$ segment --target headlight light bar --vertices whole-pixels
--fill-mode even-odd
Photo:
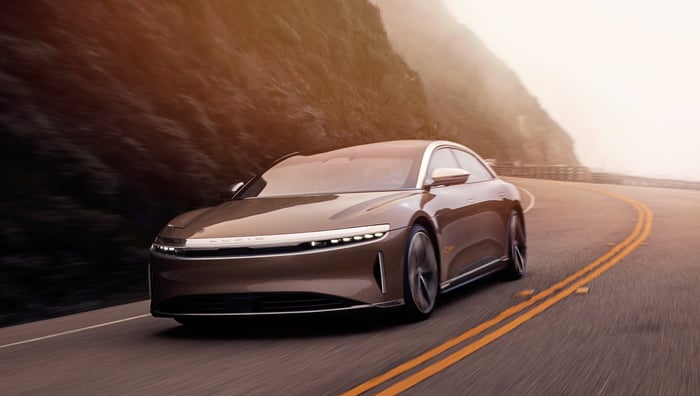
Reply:
[[[340,246],[355,242],[361,242],[369,240],[376,239],[383,237],[387,232],[377,232],[373,233],[370,233],[339,238],[325,240],[313,241],[308,244],[312,248],[320,248],[332,246]]]
[[[360,243],[381,238],[387,234],[390,228],[388,224],[377,225],[322,231],[300,233],[241,237],[217,238],[201,238],[181,239],[157,237],[152,246],[152,250],[162,254],[181,256],[190,254],[188,252],[223,251],[239,251],[244,248],[251,251],[288,252],[329,247],[343,246],[349,244]]]

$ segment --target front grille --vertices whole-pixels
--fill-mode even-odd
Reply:
[[[166,314],[218,314],[292,312],[306,311],[311,312],[316,311],[347,308],[361,303],[346,299],[317,293],[308,293],[283,292],[279,293],[257,293],[185,296],[174,297],[166,300],[156,307],[156,311]]]
[[[172,256],[187,258],[206,258],[248,256],[270,255],[296,253],[311,249],[310,244],[299,244],[301,245],[261,248],[250,248],[246,247],[234,248],[193,249],[187,249],[180,247],[173,247],[153,245],[153,250],[161,254]]]
[[[262,248],[230,248],[208,249],[181,249],[179,256],[183,257],[192,258],[222,257],[245,256],[270,255],[302,252],[306,250],[310,250],[311,246],[299,245],[293,246],[276,247]]]

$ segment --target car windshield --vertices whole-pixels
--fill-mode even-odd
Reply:
[[[366,145],[340,149],[314,155],[297,155],[286,159],[274,165],[253,182],[242,194],[241,198],[295,195],[378,191],[408,189],[415,188],[418,170],[422,156],[422,150],[418,150],[415,145],[400,145],[384,146]]]

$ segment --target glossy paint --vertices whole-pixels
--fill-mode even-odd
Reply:
[[[253,240],[262,236],[285,236],[305,233],[334,235],[333,231],[373,225],[388,225],[389,232],[370,235],[371,239],[326,245],[315,249],[308,242],[303,249],[288,252],[251,250],[243,254],[200,253],[197,257],[186,257],[163,253],[153,247],[150,252],[150,282],[153,314],[157,316],[184,316],[197,313],[168,312],[160,309],[163,303],[174,297],[255,293],[299,292],[316,293],[350,300],[359,308],[401,304],[404,297],[404,265],[408,235],[413,224],[420,224],[430,232],[437,255],[442,289],[447,290],[482,275],[502,268],[509,254],[507,224],[511,211],[520,212],[520,196],[513,186],[493,175],[488,180],[450,185],[424,186],[431,154],[438,148],[449,147],[467,152],[482,160],[467,148],[450,142],[400,141],[373,144],[373,149],[399,144],[415,148],[419,164],[414,188],[391,191],[374,191],[330,194],[237,198],[214,207],[188,212],[172,220],[159,234],[159,241],[175,241],[173,249],[186,249],[176,241],[197,240]],[[229,315],[248,314],[241,312],[225,312]],[[380,256],[381,272],[377,270]]]

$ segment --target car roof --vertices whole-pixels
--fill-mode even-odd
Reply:
[[[406,148],[411,148],[413,147],[417,150],[424,150],[429,145],[435,141],[431,140],[406,139],[404,140],[394,140],[375,142],[371,142],[359,144],[353,144],[330,146],[312,150],[306,150],[290,154],[287,156],[298,155],[305,155],[303,156],[318,154],[349,148],[356,148],[365,147],[380,148],[384,146],[389,147],[395,147],[400,146]]]

